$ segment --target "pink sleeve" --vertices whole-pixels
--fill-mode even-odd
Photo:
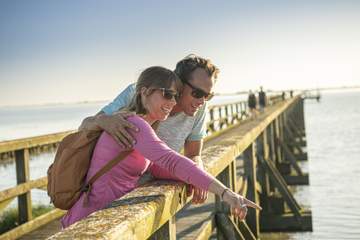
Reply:
[[[137,132],[130,130],[132,134],[137,141],[133,148],[140,152],[143,156],[151,161],[156,165],[165,170],[170,174],[187,183],[195,186],[204,190],[208,190],[209,185],[213,181],[213,177],[205,171],[201,169],[191,160],[179,154],[173,150],[168,147],[164,142],[160,140],[154,131],[151,127],[146,121],[141,118],[137,116],[133,116],[128,118],[128,120],[134,123],[141,130]]]
[[[153,177],[157,178],[158,179],[178,180],[180,180],[177,177],[169,173],[169,172],[155,164],[151,164],[150,168],[149,166],[149,171]]]

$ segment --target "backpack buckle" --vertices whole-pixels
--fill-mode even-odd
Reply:
[[[90,188],[90,185],[88,184],[87,184],[83,185],[83,187],[81,188],[81,192],[88,192]]]

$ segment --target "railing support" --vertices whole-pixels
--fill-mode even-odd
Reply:
[[[17,184],[25,183],[29,180],[30,176],[29,171],[29,149],[24,149],[15,151],[16,169],[17,180]],[[32,219],[32,208],[31,197],[31,193],[30,191],[19,196],[18,199],[18,215],[19,219],[18,220],[20,224],[28,221]]]

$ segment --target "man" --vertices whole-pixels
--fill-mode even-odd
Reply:
[[[180,78],[183,83],[183,90],[176,105],[175,105],[166,121],[160,122],[156,132],[160,138],[172,149],[178,152],[184,147],[184,155],[192,160],[202,167],[201,153],[203,144],[203,139],[206,134],[206,124],[205,120],[206,114],[206,101],[210,100],[213,95],[212,90],[218,74],[220,70],[208,60],[192,54],[179,61],[176,66],[175,72]],[[131,148],[135,142],[132,136],[127,132],[127,128],[136,129],[138,128],[125,119],[131,114],[118,111],[129,104],[135,91],[135,84],[131,84],[122,92],[111,103],[106,106],[95,116],[86,118],[82,123],[79,129],[95,130],[100,129],[107,131],[121,145]],[[207,197],[207,192],[200,189],[194,189],[193,203],[203,203]]]
[[[248,106],[250,114],[250,118],[253,119],[255,119],[257,115],[256,108],[257,102],[255,94],[250,90],[249,89],[248,100]]]
[[[258,94],[259,103],[260,111],[263,112],[266,105],[266,94],[263,90],[263,89],[262,85],[260,88],[260,92]]]

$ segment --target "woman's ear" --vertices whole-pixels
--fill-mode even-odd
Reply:
[[[140,91],[142,96],[146,96],[147,94],[147,88],[146,87],[142,87]]]

